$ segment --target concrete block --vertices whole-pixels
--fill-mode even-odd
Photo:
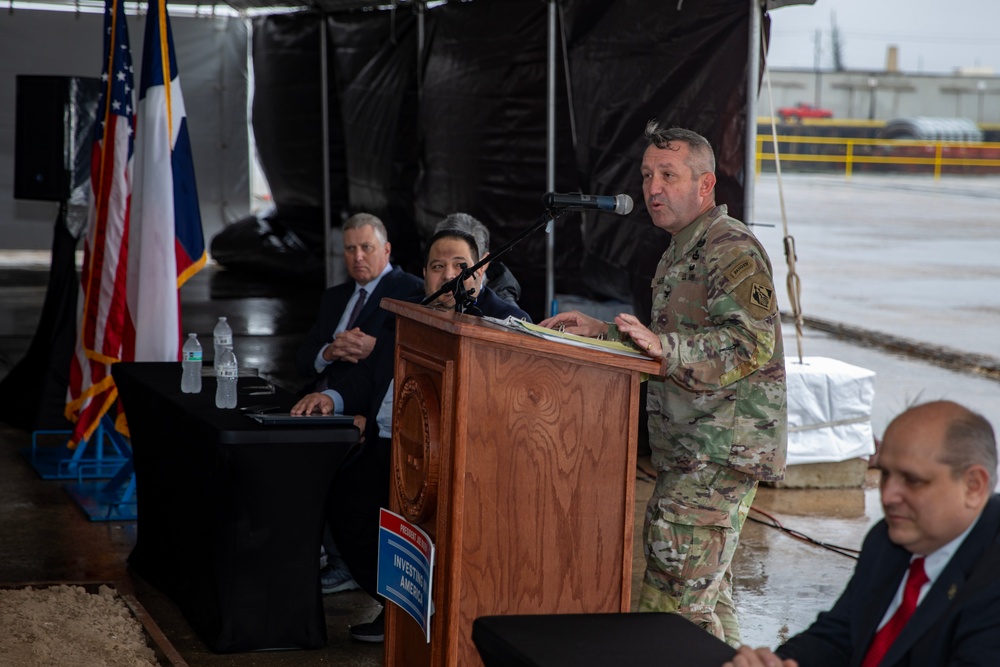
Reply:
[[[860,458],[853,458],[838,462],[798,464],[786,466],[785,480],[773,483],[774,488],[859,488],[864,485],[866,473],[868,469],[868,460]]]

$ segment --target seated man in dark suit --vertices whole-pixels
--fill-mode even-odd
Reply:
[[[395,341],[395,327],[383,327],[373,348],[387,351],[389,360],[380,362],[373,356],[335,380],[325,389],[307,394],[291,410],[292,414],[367,414],[373,397],[380,400],[384,392],[380,392],[379,385],[388,385],[392,378],[391,360]],[[469,268],[479,261],[478,243],[472,235],[455,228],[449,228],[436,232],[430,240],[424,270],[424,295],[429,296],[435,293],[448,281],[458,276],[464,265]],[[465,288],[474,295],[475,305],[480,314],[501,319],[510,316],[530,321],[530,317],[516,305],[502,299],[484,283],[488,264],[482,267],[465,281]],[[456,307],[453,294],[446,293],[435,300],[429,307],[450,311]],[[388,362],[388,371],[382,368]]]
[[[346,268],[351,279],[324,291],[316,319],[297,353],[297,370],[309,380],[306,390],[311,391],[325,388],[350,372],[358,362],[371,354],[380,330],[394,330],[394,316],[379,306],[382,297],[405,299],[419,297],[423,292],[421,279],[389,264],[391,249],[385,226],[379,218],[367,213],[358,213],[348,219],[343,226],[343,245]],[[324,593],[333,593],[358,587],[342,562],[335,544],[327,538],[324,542],[330,563],[322,571],[321,585]]]
[[[997,456],[994,431],[984,418],[952,402],[938,401],[909,408],[888,426],[876,462],[882,474],[880,493],[885,516],[867,535],[853,577],[832,609],[772,653],[766,648],[741,647],[728,667],[897,667],[1000,666],[1000,497],[995,495]]]
[[[362,430],[364,445],[359,455],[337,472],[328,502],[328,514],[335,541],[355,580],[373,598],[377,599],[377,564],[379,507],[389,507],[394,345],[382,340],[383,336],[396,336],[394,331],[382,333],[373,354],[358,365],[356,371],[336,383],[328,390],[306,396],[291,409],[293,414],[328,413],[357,414],[356,422]],[[458,276],[464,266],[471,267],[480,260],[476,239],[461,230],[452,228],[439,231],[431,238],[424,269],[426,296],[432,295],[448,281]],[[474,290],[477,309],[485,316],[504,318],[511,316],[530,320],[527,314],[515,305],[498,297],[484,282],[485,265],[465,282],[466,290]],[[373,622],[352,626],[350,635],[359,641],[380,642],[384,640],[383,623],[384,617],[381,612]],[[449,310],[455,307],[454,296],[445,293],[429,306]],[[375,400],[365,400],[364,396],[376,396]]]
[[[402,299],[419,297],[423,292],[420,279],[389,264],[391,249],[384,223],[373,214],[359,213],[348,219],[343,227],[343,241],[345,261],[350,280],[327,289],[322,296],[317,318],[300,347],[297,356],[297,370],[310,380],[309,390],[322,389],[349,371],[357,362],[370,354],[380,331],[394,316],[378,306],[383,297]]]

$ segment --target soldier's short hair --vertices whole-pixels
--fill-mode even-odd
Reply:
[[[646,125],[644,135],[648,142],[660,149],[667,149],[671,143],[683,143],[688,145],[690,150],[689,157],[686,163],[696,177],[705,173],[715,173],[716,163],[714,152],[710,143],[705,137],[693,131],[677,127],[664,128],[657,119],[652,119]]]

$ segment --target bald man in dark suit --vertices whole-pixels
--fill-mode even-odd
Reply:
[[[878,453],[877,466],[881,471],[880,494],[885,516],[866,536],[854,575],[832,609],[821,614],[810,627],[774,651],[743,646],[727,667],[943,667],[950,665],[993,667],[1000,664],[1000,497],[995,495],[997,459],[994,431],[984,418],[953,402],[937,401],[910,408],[890,423]]]

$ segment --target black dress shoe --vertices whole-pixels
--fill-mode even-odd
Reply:
[[[384,607],[374,620],[370,622],[351,626],[349,629],[350,636],[354,639],[358,641],[370,643],[380,643],[384,642]]]

